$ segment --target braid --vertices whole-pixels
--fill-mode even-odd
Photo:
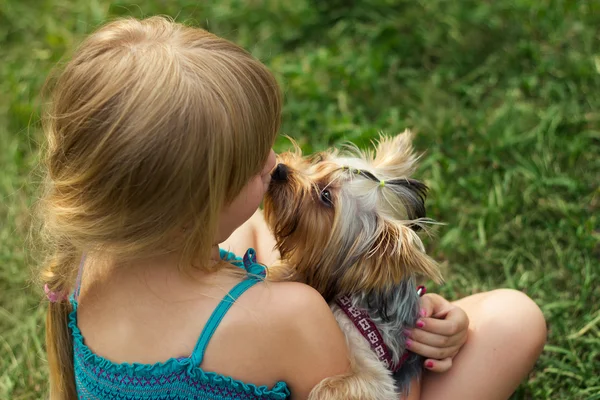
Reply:
[[[47,285],[50,290],[55,293],[66,294],[70,293],[73,288],[77,271],[76,264],[80,254],[75,247],[69,244],[63,244],[58,246],[51,258],[47,262],[45,266],[40,273],[41,282]]]
[[[72,308],[69,301],[49,302],[46,323],[46,341],[50,374],[50,399],[71,399],[77,397],[74,378],[73,361],[73,345],[68,326],[68,319]],[[42,280],[47,286],[50,291],[66,295],[73,289],[77,268],[77,259],[78,253],[73,245],[63,244],[56,248],[54,255],[47,263],[40,275]]]

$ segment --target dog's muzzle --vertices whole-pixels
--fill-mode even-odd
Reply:
[[[287,181],[288,175],[288,168],[285,164],[279,163],[276,167],[272,173],[271,177],[273,181],[279,182],[283,182]]]

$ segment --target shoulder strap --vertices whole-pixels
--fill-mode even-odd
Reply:
[[[75,284],[74,293],[74,298],[77,302],[80,292],[81,286],[81,282],[86,255],[84,252],[79,263],[78,272]]]
[[[201,364],[206,348],[211,338],[222,319],[233,304],[244,292],[260,281],[252,278],[248,278],[234,286],[224,298],[220,302],[209,318],[191,355],[192,365],[197,366]]]

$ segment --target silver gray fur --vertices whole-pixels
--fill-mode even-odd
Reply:
[[[396,364],[406,350],[406,336],[403,330],[414,328],[420,312],[420,302],[414,278],[411,278],[402,282],[387,293],[382,295],[359,293],[352,296],[353,305],[366,310],[380,331],[383,339],[391,353],[393,362]],[[407,394],[409,387],[410,381],[421,373],[423,358],[415,353],[410,354],[399,371],[394,375],[397,388],[401,388]]]

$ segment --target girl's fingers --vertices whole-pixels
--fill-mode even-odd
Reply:
[[[425,360],[424,365],[425,368],[430,371],[439,373],[448,371],[452,366],[452,360],[451,356],[441,360],[427,359]]]
[[[449,337],[455,335],[461,331],[459,324],[454,321],[437,319],[433,318],[420,318],[417,322],[417,330],[421,330],[435,334]]]
[[[449,322],[452,322],[454,326],[453,327],[456,332],[465,331],[468,329],[469,321],[468,316],[464,310],[457,306],[453,306],[449,311],[445,313],[442,319]],[[434,318],[440,319],[439,315],[433,315]]]
[[[405,332],[406,336],[415,342],[418,342],[432,347],[443,348],[452,347],[461,345],[463,340],[461,335],[449,336],[440,335],[436,333],[428,332],[422,329],[406,330]]]
[[[449,302],[440,296],[436,294],[429,294],[429,293],[420,298],[420,317],[430,317],[434,315],[439,318],[443,318],[443,314],[449,310],[450,308],[455,307]]]
[[[444,318],[440,319],[435,316],[432,318],[420,318],[417,322],[417,327],[423,330],[445,336],[452,336],[460,334],[466,334],[468,329],[469,321],[465,312],[460,307],[454,307],[453,309],[449,310]]]
[[[421,343],[409,338],[406,341],[406,345],[407,349],[411,351],[424,357],[433,359],[437,360],[441,360],[450,357],[454,357],[458,352],[461,346],[458,345],[449,347],[442,348],[434,347]]]

